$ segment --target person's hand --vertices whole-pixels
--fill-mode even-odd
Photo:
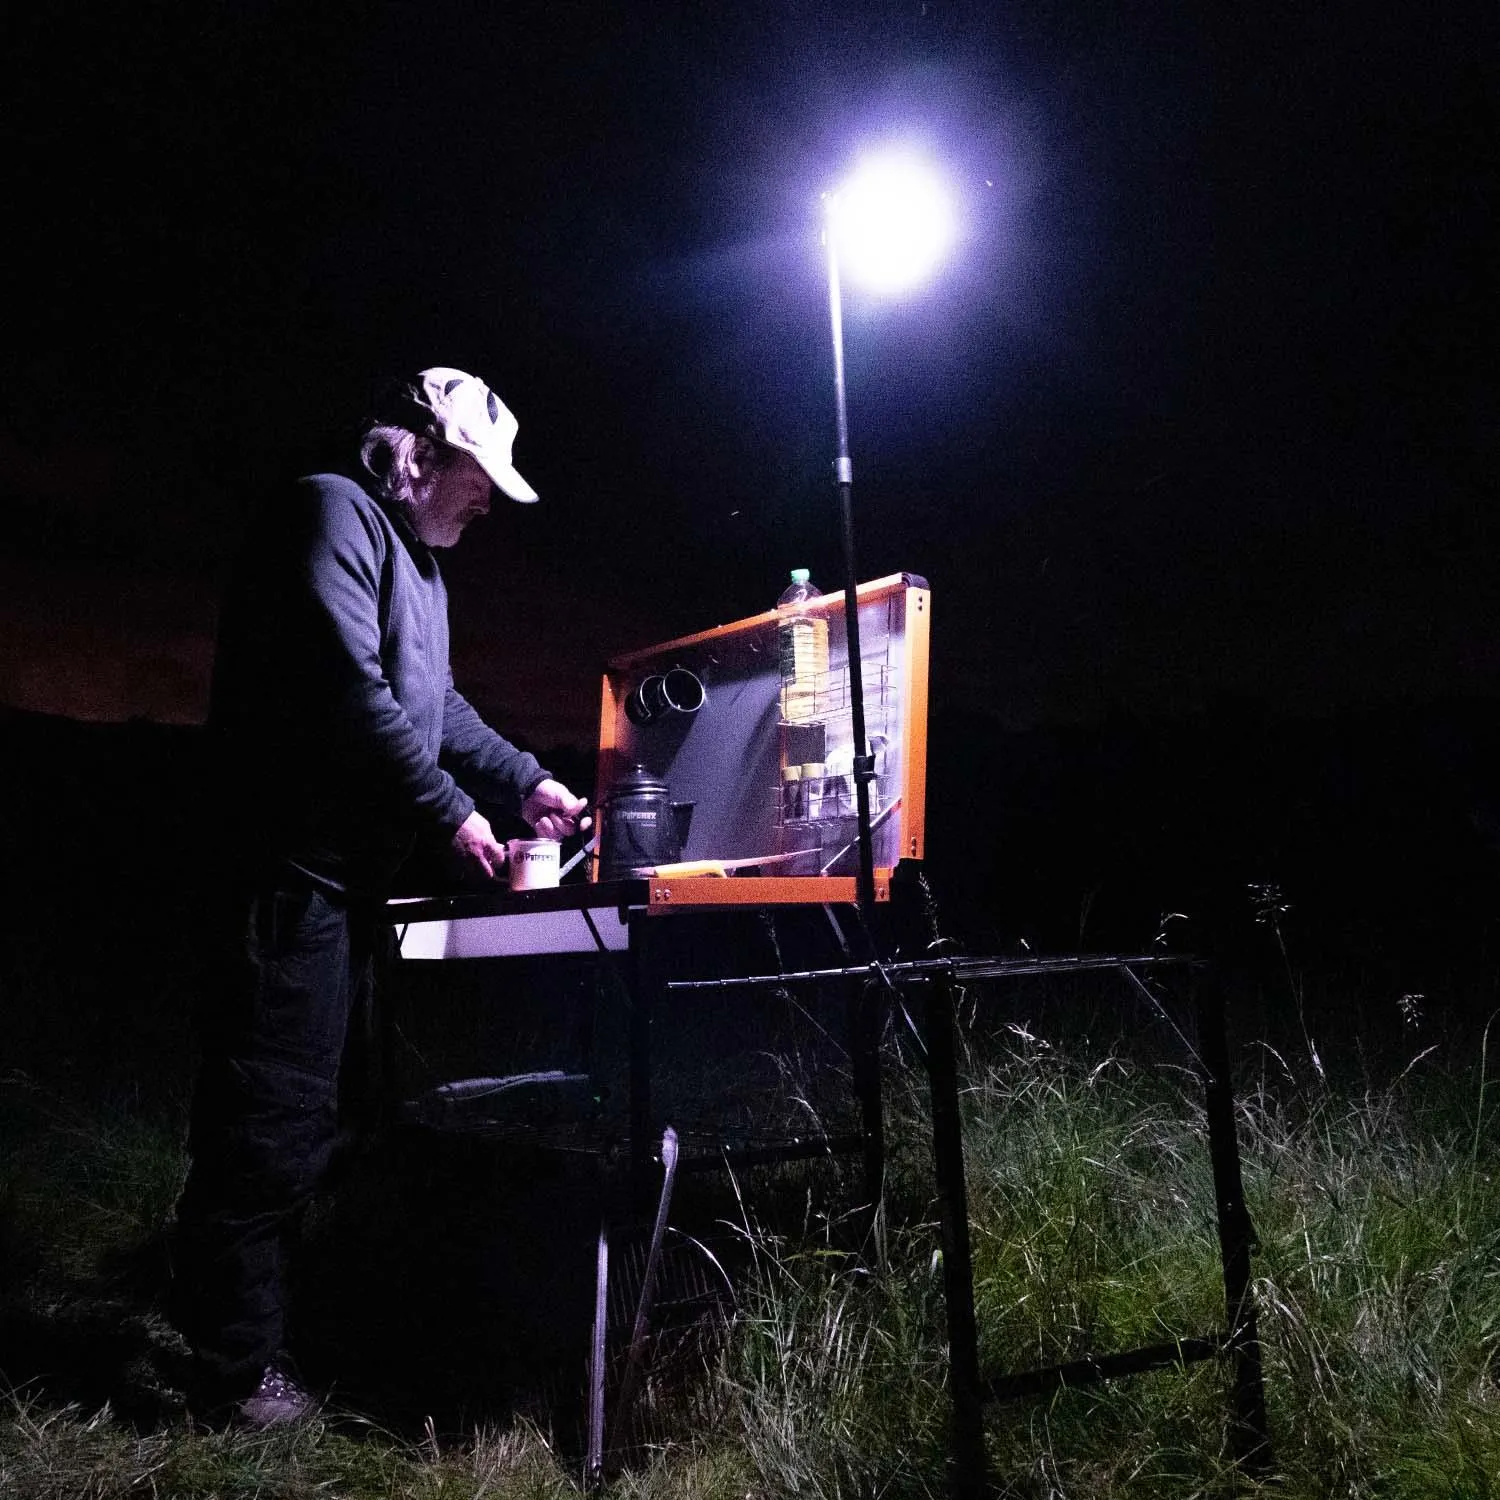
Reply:
[[[506,847],[496,841],[489,823],[476,809],[455,832],[452,839],[452,847],[460,857],[466,868],[492,879],[499,878],[503,874],[506,858]]]
[[[568,835],[589,828],[592,819],[581,815],[587,799],[575,796],[562,783],[550,778],[538,784],[522,803],[521,816],[535,831],[539,837],[560,840]]]

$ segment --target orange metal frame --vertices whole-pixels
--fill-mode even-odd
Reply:
[[[898,594],[906,595],[901,664],[901,859],[921,860],[925,852],[925,802],[931,598],[928,588],[913,586],[902,573],[859,584],[855,597],[861,606]],[[682,907],[751,907],[766,904],[855,902],[855,879],[850,876],[779,876],[772,874],[649,879],[648,911],[659,913]],[[618,656],[608,663],[601,682],[598,775],[594,806],[602,805],[619,746],[618,731],[632,671],[653,660],[722,639],[772,628],[779,616],[775,609],[764,613]],[[889,899],[891,868],[876,867],[875,896],[881,903]],[[830,614],[843,610],[842,592],[813,601],[810,608]],[[601,854],[596,850],[591,865],[591,879],[598,880]]]

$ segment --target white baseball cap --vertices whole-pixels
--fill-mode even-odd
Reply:
[[[414,383],[402,381],[388,393],[381,416],[471,455],[502,492],[516,501],[527,503],[538,501],[538,493],[519,475],[512,462],[512,448],[518,429],[517,419],[481,379],[451,367],[433,367],[420,372]]]

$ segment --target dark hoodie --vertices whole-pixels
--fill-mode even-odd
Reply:
[[[474,795],[515,814],[525,796],[548,774],[534,758],[488,728],[451,683],[446,592],[435,556],[402,518],[344,475],[322,474],[299,480],[282,502],[267,509],[249,540],[221,614],[209,723],[221,755],[228,798],[245,815],[235,835],[253,871],[288,862],[328,889],[377,897],[418,843],[443,845],[474,808]]]

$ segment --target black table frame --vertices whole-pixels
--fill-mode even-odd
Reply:
[[[1223,998],[1191,957],[1151,954],[871,962],[821,970],[669,983],[668,990],[798,983],[843,978],[921,989],[949,1347],[954,1493],[967,1499],[991,1493],[983,1452],[984,1405],[1212,1358],[1227,1358],[1233,1364],[1229,1456],[1247,1476],[1266,1473],[1271,1457],[1251,1259],[1257,1241],[1244,1198]],[[1113,969],[1143,986],[1140,974],[1154,967],[1173,967],[1189,975],[1198,1033],[1197,1065],[1204,1094],[1225,1302],[1225,1325],[1218,1331],[1025,1371],[985,1377],[980,1368],[957,1069],[955,983]],[[629,1152],[633,1185],[646,1184],[655,1129],[651,1100],[651,1029],[656,989],[651,954],[658,919],[685,913],[759,908],[751,882],[727,882],[721,905],[653,906],[647,880],[627,880],[521,893],[499,890],[403,902],[390,910],[397,924],[566,910],[617,909],[627,925],[626,980],[629,996]],[[862,1122],[859,1136],[816,1139],[754,1151],[722,1154],[682,1166],[754,1164],[853,1150],[863,1155],[866,1200],[872,1213],[881,1196],[884,1168],[883,1114],[878,1056],[880,986],[860,983],[851,1004],[851,1057]],[[892,884],[897,921],[912,922]]]
[[[673,905],[653,898],[661,894],[649,880],[631,879],[559,887],[548,891],[512,892],[505,888],[401,900],[388,906],[388,914],[399,928],[414,923],[572,911],[615,910],[628,928],[627,947],[621,955],[628,998],[628,1154],[633,1188],[642,1204],[654,1196],[653,1151],[661,1133],[652,1108],[652,1033],[656,995],[661,987],[654,971],[654,948],[663,925],[686,915],[766,909],[755,893],[758,881],[718,880],[724,900]],[[866,1200],[877,1202],[884,1173],[883,1115],[878,1064],[878,1035],[865,1005],[850,1001],[850,1050],[861,1123],[857,1134],[811,1137],[761,1148],[716,1151],[712,1156],[682,1156],[680,1170],[685,1172],[726,1167],[750,1166],[849,1153],[862,1155]],[[822,903],[779,901],[773,905],[817,909]],[[600,954],[614,957],[595,930],[596,947]]]

